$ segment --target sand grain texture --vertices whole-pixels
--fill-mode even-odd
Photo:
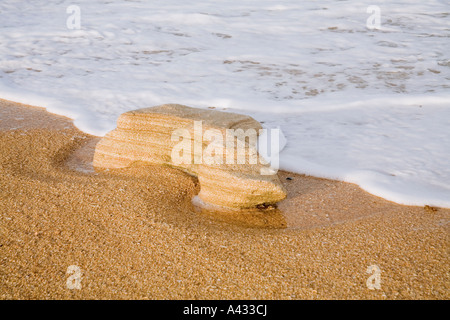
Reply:
[[[200,190],[196,179],[172,168],[151,166],[122,169],[99,173],[90,172],[93,137],[76,130],[67,118],[51,115],[40,109],[0,100],[0,299],[370,299],[449,299],[449,226],[450,210],[401,206],[370,195],[351,184],[280,172],[280,178],[289,196],[270,212],[256,211],[237,216],[197,210],[190,200]],[[67,268],[71,265],[79,266],[82,272],[81,290],[66,288]],[[370,265],[377,265],[381,271],[381,290],[369,290],[365,284],[369,276],[366,271]]]

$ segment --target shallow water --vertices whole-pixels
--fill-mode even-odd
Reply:
[[[172,102],[203,108],[210,106],[249,114],[269,127],[280,127],[288,140],[280,158],[282,169],[356,183],[373,194],[404,204],[450,207],[450,142],[448,138],[450,123],[450,36],[449,5],[447,1],[434,0],[421,3],[399,0],[379,4],[381,24],[379,29],[371,30],[367,28],[368,8],[373,1],[261,1],[257,4],[253,1],[205,1],[193,4],[175,0],[157,4],[145,1],[79,1],[81,30],[67,29],[69,1],[48,1],[44,4],[3,0],[0,4],[0,97],[30,104],[44,106],[50,111],[74,118],[76,127],[91,134],[102,135],[114,128],[118,114],[133,109]]]

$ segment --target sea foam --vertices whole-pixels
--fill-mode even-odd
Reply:
[[[432,0],[424,2],[396,0],[379,3],[381,28],[372,30],[367,27],[368,8],[374,1],[271,1],[205,1],[192,3],[178,0],[160,2],[140,1],[76,1],[80,11],[80,30],[67,29],[69,1],[51,1],[41,2],[2,0],[0,4],[0,98],[46,107],[49,111],[71,117],[77,127],[86,132],[100,136],[113,129],[118,116],[125,111],[167,103],[177,103],[202,108],[213,106],[217,109],[249,114],[269,128],[279,127],[286,137],[286,146],[280,155],[281,169],[356,183],[369,192],[402,204],[450,207],[450,41],[450,7],[447,1]]]

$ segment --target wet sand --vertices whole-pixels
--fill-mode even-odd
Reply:
[[[194,207],[191,200],[199,190],[198,180],[172,168],[149,166],[99,172],[93,172],[91,162],[97,138],[76,130],[70,119],[48,113],[43,109],[0,100],[0,299],[445,299],[449,299],[449,231],[450,209],[398,205],[367,193],[355,185],[280,171],[279,175],[288,191],[288,197],[275,208],[267,210],[251,210],[242,213],[214,212]],[[369,290],[366,282],[372,274],[365,271],[375,264],[380,270],[380,289]],[[68,266],[76,265],[81,270],[80,289],[69,289],[66,281],[77,274],[67,274]]]

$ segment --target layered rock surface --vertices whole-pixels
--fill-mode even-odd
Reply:
[[[198,177],[201,189],[198,197],[205,203],[231,208],[247,208],[275,203],[285,198],[286,193],[276,173],[267,175],[271,167],[257,154],[255,142],[244,135],[233,136],[233,148],[227,148],[227,133],[240,129],[244,132],[257,134],[262,127],[258,122],[249,116],[212,110],[197,109],[175,104],[167,104],[159,106],[126,112],[119,117],[116,129],[106,134],[96,146],[93,165],[97,169],[105,169],[122,168],[141,163],[172,166]],[[245,148],[245,164],[240,160],[238,146]]]

